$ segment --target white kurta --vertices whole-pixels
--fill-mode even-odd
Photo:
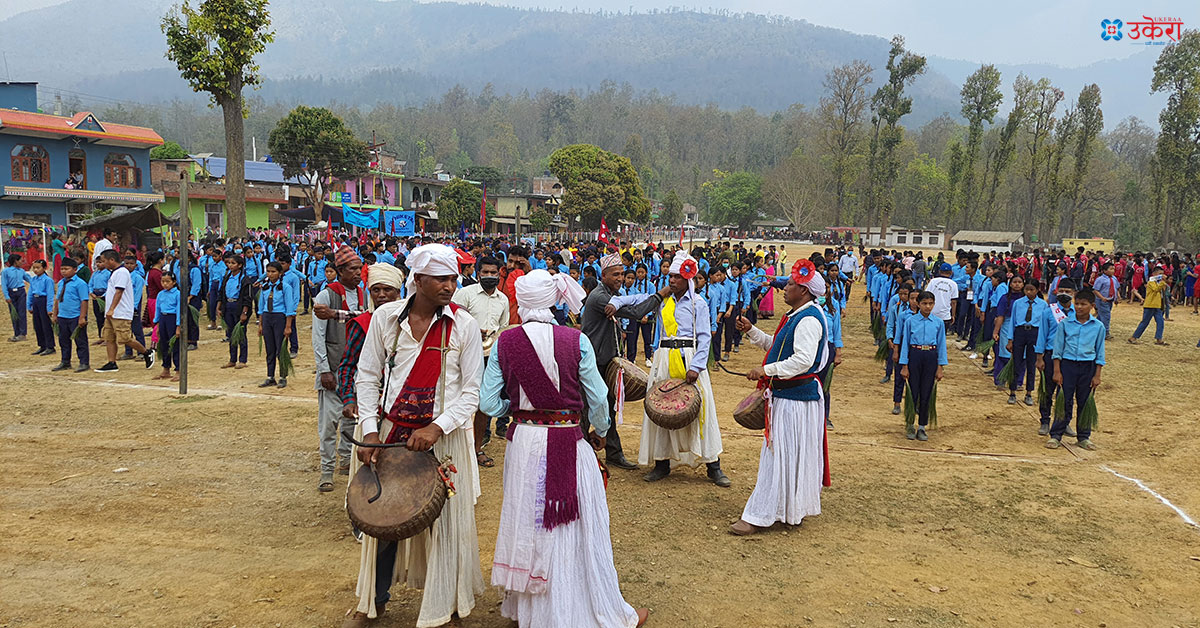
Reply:
[[[805,516],[820,515],[820,499],[824,470],[824,433],[825,426],[823,398],[812,401],[799,401],[773,397],[771,403],[770,441],[762,445],[757,481],[741,517],[743,521],[759,527],[768,527],[779,521],[797,526]],[[816,360],[818,347],[821,342],[824,317],[820,313],[799,322],[793,332],[794,353],[787,359],[767,364],[764,369],[768,375],[786,378],[795,377],[809,371]],[[772,337],[755,327],[744,336],[768,352],[773,342]],[[823,369],[830,358],[827,349],[816,369]],[[814,301],[802,307],[819,307]]]
[[[492,584],[506,590],[500,614],[519,623],[520,628],[633,628],[637,622],[637,613],[622,597],[613,560],[606,495],[595,454],[584,439],[576,442],[576,487],[580,511],[578,520],[546,530],[541,523],[545,498],[547,443],[550,430],[579,430],[578,426],[544,426],[517,424],[511,441],[507,446],[504,464],[504,496],[492,572]],[[596,367],[590,340],[580,335],[582,392],[599,430],[607,424],[607,393]],[[549,380],[559,387],[559,369],[570,366],[555,363],[552,325],[527,321],[523,326]],[[481,406],[488,414],[505,415],[508,402],[499,398],[503,380],[494,348],[481,397]],[[535,410],[523,393],[519,399],[522,410]]]
[[[445,433],[432,449],[439,460],[449,454],[458,471],[450,476],[459,492],[448,500],[432,528],[398,544],[393,582],[404,582],[408,587],[424,589],[417,628],[440,626],[450,621],[452,613],[467,617],[475,606],[475,597],[484,593],[484,584],[480,567],[474,507],[481,492],[477,467],[474,462],[473,416],[477,405],[482,363],[481,337],[477,323],[464,308],[456,312],[434,407],[434,421]],[[425,339],[414,339],[408,320],[398,321],[409,299],[383,305],[373,315],[359,360],[356,381],[360,418],[355,438],[380,430],[385,434],[392,428],[385,419],[379,427],[376,420],[380,406],[390,409],[415,362]],[[364,535],[356,593],[359,597],[358,611],[377,617],[374,598],[378,540]],[[396,348],[393,373],[387,374],[393,343]],[[355,454],[351,478],[359,465]],[[442,315],[451,315],[449,308],[443,308]],[[382,382],[386,380],[386,389],[381,396]]]
[[[642,435],[639,450],[639,464],[648,465],[658,460],[671,460],[672,467],[682,465],[693,467],[718,460],[723,450],[709,372],[702,369],[695,384],[701,393],[702,405],[700,416],[687,427],[676,430],[668,430],[657,425],[643,412]],[[669,349],[659,349],[655,351],[649,377],[650,385],[669,379]],[[690,348],[682,348],[684,364],[691,364],[695,351]]]

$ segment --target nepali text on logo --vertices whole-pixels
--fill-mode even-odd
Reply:
[[[1120,41],[1127,38],[1131,43],[1143,45],[1164,45],[1171,41],[1178,42],[1184,27],[1182,19],[1173,17],[1157,17],[1143,16],[1141,21],[1124,22],[1118,19],[1105,19],[1101,21],[1101,39],[1105,41]]]

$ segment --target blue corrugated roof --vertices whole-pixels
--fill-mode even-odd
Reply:
[[[245,180],[255,182],[300,185],[304,184],[299,177],[284,178],[281,164],[269,162],[245,161]],[[211,157],[204,159],[192,156],[193,160],[205,167],[213,177],[224,177],[226,170],[226,158],[220,157]]]

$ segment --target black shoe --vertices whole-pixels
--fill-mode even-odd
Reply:
[[[653,469],[643,477],[646,482],[653,482],[661,480],[667,477],[670,473],[670,466],[669,461],[657,461]]]
[[[1034,405],[1034,401],[1033,397],[1029,394],[1027,393],[1025,396],[1023,401],[1025,405],[1029,406],[1033,406]]]
[[[1050,422],[1041,422],[1038,430],[1038,434],[1042,436],[1048,435],[1050,430]]]
[[[189,345],[188,343],[187,350],[189,351],[193,351],[198,349],[198,345],[194,343],[190,343]]]
[[[879,380],[880,385],[881,384],[885,384],[890,382],[891,380],[891,376],[886,376]]]
[[[95,372],[100,373],[116,372],[120,370],[116,362],[109,362],[97,369],[95,369]]]
[[[81,373],[90,370],[90,364],[84,363],[79,365],[80,366],[73,371],[76,373]]]
[[[67,370],[71,368],[71,364],[64,362],[60,362],[58,365],[51,369],[53,373],[54,372],[62,371]]]
[[[274,378],[267,378],[257,387],[261,388],[265,388],[275,386],[278,384]]]
[[[40,356],[44,354],[45,353],[45,349],[41,347],[39,347],[39,348],[30,354],[33,356]]]
[[[150,369],[154,365],[156,356],[154,351],[147,351],[141,356],[145,364],[145,368]]]
[[[1010,405],[1013,405],[1017,403],[1016,395],[1014,393],[1010,393],[1007,403]]]
[[[710,468],[708,471],[708,477],[717,487],[727,488],[731,486],[731,481],[718,466],[717,468]]]
[[[614,467],[625,470],[635,470],[639,468],[637,464],[633,463],[626,458],[622,451],[616,454],[616,455],[606,458],[606,464],[611,467]]]
[[[298,357],[298,351],[294,350],[289,352],[289,354],[292,359],[294,359]]]
[[[928,437],[926,431],[924,427],[919,427],[916,434],[916,440],[921,441],[927,441]]]
[[[287,387],[287,382],[286,378],[280,378],[279,382],[278,380],[277,388],[282,389]]]
[[[827,418],[825,421],[825,425],[826,429],[832,429],[834,428],[834,424],[831,420]]]

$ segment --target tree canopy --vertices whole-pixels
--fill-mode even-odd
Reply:
[[[155,147],[150,150],[150,159],[185,159],[189,157],[188,153],[178,143],[171,141],[167,141],[163,144]]]
[[[646,197],[641,186],[638,174],[628,158],[604,150],[590,144],[577,144],[560,148],[550,155],[548,167],[566,189],[560,210],[568,217],[580,216],[585,227],[597,228],[602,217],[612,224],[621,219],[647,223],[649,219],[650,201]]]
[[[728,173],[714,170],[714,180],[705,184],[708,221],[715,225],[736,225],[742,229],[748,228],[753,222],[762,218],[761,210],[763,194],[763,177],[755,173],[744,171]]]
[[[480,208],[483,201],[483,191],[475,185],[463,179],[453,179],[443,189],[435,204],[438,215],[439,225],[444,229],[450,231],[457,230],[462,224],[469,228],[473,225],[478,226]],[[494,215],[494,202],[490,201],[485,212],[490,220]]]

